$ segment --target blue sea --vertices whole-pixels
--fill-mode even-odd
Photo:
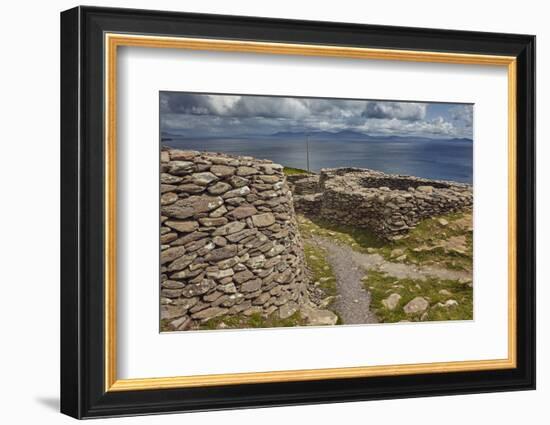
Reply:
[[[408,139],[404,138],[373,140],[337,138],[333,140],[325,138],[316,139],[312,136],[309,140],[309,169],[317,173],[321,168],[352,167],[368,168],[396,174],[410,175],[427,178],[449,180],[472,184],[473,162],[473,141],[459,139],[447,140]],[[163,144],[176,148],[204,151],[221,152],[238,155],[246,155],[264,159],[269,159],[284,166],[305,169],[307,168],[305,139],[301,138],[264,137],[251,139],[237,138],[187,139],[175,137],[163,140]]]

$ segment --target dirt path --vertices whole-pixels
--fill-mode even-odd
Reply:
[[[361,280],[365,273],[361,267],[349,253],[347,247],[339,245],[325,238],[317,237],[314,240],[318,245],[327,251],[327,257],[336,278],[337,284],[338,296],[333,306],[340,316],[344,324],[354,324],[377,323],[377,318],[370,310],[370,306],[371,298],[369,292],[364,289]]]
[[[430,277],[453,280],[466,279],[471,277],[470,273],[463,271],[453,270],[432,266],[418,266],[396,262],[386,261],[380,254],[366,254],[355,251],[349,246],[337,243],[327,238],[316,236],[313,239],[315,243],[326,250],[328,259],[336,278],[339,296],[335,302],[334,307],[343,320],[344,324],[353,324],[376,323],[377,319],[374,313],[370,311],[371,296],[369,292],[364,289],[361,279],[371,270],[377,270],[399,279],[409,278],[423,280]]]

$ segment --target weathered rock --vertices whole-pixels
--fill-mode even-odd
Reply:
[[[284,320],[290,317],[298,311],[298,307],[297,303],[293,301],[289,301],[289,302],[283,305],[279,308],[279,317]]]
[[[272,184],[275,183],[279,182],[281,179],[281,177],[276,175],[262,175],[258,177],[263,181],[263,182]]]
[[[177,194],[172,192],[168,192],[161,195],[161,205],[168,205],[173,203],[177,201],[178,200],[178,196]]]
[[[338,316],[329,310],[317,309],[310,306],[305,305],[300,309],[301,316],[307,320],[307,324],[311,326],[322,326],[326,325],[330,326],[335,325],[338,321]]]
[[[197,256],[196,254],[188,254],[190,255],[185,255],[178,258],[173,261],[168,265],[167,270],[170,271],[176,271],[181,270],[185,268],[190,265]]]
[[[189,233],[194,231],[199,228],[199,223],[196,221],[181,221],[167,220],[164,224],[178,231],[178,232],[185,233]]]
[[[199,239],[201,240],[194,241],[187,244],[185,246],[187,253],[191,253],[196,251],[211,243],[209,239]]]
[[[227,245],[227,239],[221,236],[215,236],[212,240],[215,245],[222,247]]]
[[[216,262],[228,258],[236,256],[238,251],[237,246],[233,245],[229,245],[227,246],[215,249],[205,256],[205,261]]]
[[[421,297],[415,297],[414,299],[409,302],[403,307],[403,311],[407,314],[412,314],[424,312],[429,306],[429,303],[425,298]]]
[[[428,193],[432,193],[434,189],[433,186],[419,186],[415,189],[421,192]]]
[[[235,168],[233,167],[221,165],[213,165],[210,169],[211,173],[212,173],[218,177],[223,178],[231,176],[235,173]]]
[[[261,293],[258,297],[253,300],[253,305],[264,305],[271,297],[271,295],[267,292],[263,292],[265,293]]]
[[[219,287],[219,289],[223,292],[228,294],[232,294],[237,292],[237,288],[235,287],[234,283],[230,282]]]
[[[227,209],[223,204],[222,206],[214,210],[215,211],[210,212],[209,216],[212,217],[216,218],[218,217],[222,217],[226,214],[228,210]]]
[[[191,160],[199,154],[199,152],[195,151],[183,150],[173,149],[168,152],[169,156],[172,161],[187,160]]]
[[[262,268],[266,261],[266,260],[265,256],[260,254],[260,255],[254,257],[250,257],[246,262],[246,265],[252,269],[255,269]]]
[[[440,302],[435,305],[438,307],[447,308],[454,307],[458,306],[459,303],[455,300],[454,299],[450,299],[442,303]]]
[[[191,284],[182,289],[182,295],[188,298],[193,297],[198,295],[202,295],[208,292],[216,286],[215,282],[210,279],[205,279],[200,282],[195,284]]]
[[[258,174],[258,170],[255,168],[244,166],[242,166],[237,168],[237,176],[249,176],[254,174]]]
[[[161,184],[160,187],[160,193],[163,194],[169,192],[173,192],[177,190],[177,186],[169,184]]]
[[[177,233],[173,232],[172,233],[168,233],[161,235],[160,240],[161,244],[168,244],[168,243],[177,239]]]
[[[185,174],[190,174],[194,167],[194,163],[189,161],[170,161],[169,165],[168,166],[168,172],[173,175],[178,176],[187,175]]]
[[[195,185],[204,186],[202,187],[207,186],[212,183],[217,181],[218,177],[214,174],[211,172],[203,172],[199,173],[196,173],[192,175],[192,181]]]
[[[208,233],[205,232],[195,231],[177,239],[177,240],[171,243],[172,246],[176,246],[188,244],[186,243],[203,238],[208,236]]]
[[[179,257],[180,257],[185,254],[186,250],[184,247],[172,247],[174,248],[169,248],[161,252],[161,256],[160,260],[161,264],[164,264],[172,261]]]
[[[255,227],[266,227],[271,225],[275,223],[275,218],[273,214],[271,213],[264,213],[262,214],[253,215],[252,217],[252,221]]]
[[[183,283],[178,281],[172,280],[165,280],[162,284],[161,286],[164,288],[171,289],[181,289],[186,285]]]
[[[249,180],[243,177],[237,176],[231,176],[228,180],[229,183],[235,188],[239,188],[245,186],[249,184]]]
[[[214,318],[224,314],[227,312],[227,309],[222,308],[218,307],[211,307],[206,309],[192,315],[192,318],[198,320],[207,321]]]
[[[173,329],[178,331],[182,331],[190,329],[192,322],[191,318],[187,316],[183,316],[171,322],[170,323],[170,324]]]
[[[251,272],[248,270],[244,270],[246,271],[239,272],[234,275],[233,279],[238,283],[242,283],[253,278],[255,275]]]
[[[190,183],[186,184],[182,184],[177,187],[178,191],[180,192],[192,194],[198,194],[204,191],[205,187],[198,185]]]
[[[229,213],[228,216],[236,220],[239,220],[244,219],[253,215],[257,213],[257,208],[252,205],[241,205],[236,208]]]
[[[388,310],[394,310],[397,306],[402,297],[398,294],[397,293],[393,293],[381,302]]]
[[[208,192],[213,195],[219,195],[223,194],[232,189],[232,187],[229,183],[219,182],[209,187],[208,188]]]
[[[200,218],[199,221],[201,225],[208,227],[215,227],[222,226],[228,223],[228,219],[224,217],[220,217],[214,218],[210,217],[206,217],[204,218]]]
[[[262,280],[258,278],[250,280],[249,280],[240,285],[240,291],[244,293],[252,292],[256,291],[260,289],[262,284]]]
[[[250,193],[250,189],[247,185],[242,187],[238,188],[228,191],[222,195],[222,198],[225,199],[241,197],[248,195]]]
[[[234,269],[229,268],[227,269],[218,270],[207,272],[207,276],[210,278],[218,280],[227,277],[232,276],[235,274],[233,270]]]
[[[162,173],[160,179],[161,183],[164,184],[175,184],[181,182],[183,179],[180,177],[171,175],[171,174],[166,173]]]
[[[246,224],[247,223],[236,221],[225,224],[221,227],[220,227],[214,231],[213,236],[225,236],[233,234],[239,232],[245,228]]]
[[[404,250],[399,248],[395,248],[397,249],[393,249],[390,253],[390,257],[392,258],[395,258],[403,255],[404,254]]]

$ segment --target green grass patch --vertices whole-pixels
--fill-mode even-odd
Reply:
[[[394,261],[404,253],[405,257],[404,262],[422,265],[436,265],[455,270],[471,271],[473,258],[473,242],[472,231],[464,223],[471,219],[471,213],[454,213],[424,220],[400,240],[388,241],[378,238],[367,229],[350,226],[337,225],[321,219],[313,219],[300,216],[299,221],[300,232],[305,239],[316,235],[332,239],[348,245],[357,251],[364,253],[378,253],[388,260]],[[465,238],[465,244],[457,250],[453,250],[449,243],[452,237],[461,237]],[[395,250],[401,250],[402,254],[391,256]],[[440,224],[442,219],[448,221],[446,225]]]
[[[334,224],[322,219],[313,219],[300,216],[298,221],[301,235],[306,239],[316,235],[336,240],[345,244],[349,245],[356,250],[362,252],[368,252],[368,248],[380,248],[385,246],[386,242],[376,237],[373,233],[366,229],[362,228]]]
[[[261,328],[288,327],[302,326],[306,324],[299,311],[298,311],[291,316],[285,319],[281,319],[277,312],[265,318],[261,313],[254,313],[249,316],[242,315],[222,316],[211,319],[199,326],[199,329],[203,330],[226,329],[238,329]],[[225,324],[220,328],[221,323]]]
[[[289,167],[284,167],[283,170],[284,174],[287,175],[308,174],[312,174],[312,173],[302,169]]]
[[[160,332],[169,332],[174,330],[170,325],[170,320],[166,319],[161,319],[160,324]]]
[[[322,289],[326,296],[337,296],[336,278],[330,265],[327,259],[325,250],[305,240],[304,243],[304,248],[306,263],[310,272],[311,272],[312,282],[319,282],[318,287]]]
[[[402,249],[406,255],[405,262],[424,265],[431,264],[436,264],[450,269],[457,270],[471,271],[473,259],[473,237],[472,232],[468,227],[463,225],[464,222],[471,221],[471,213],[453,213],[423,220],[402,239],[389,243],[377,251],[387,259],[391,259],[391,252],[396,249]],[[465,243],[454,247],[452,241],[464,238]],[[441,224],[441,220],[446,220],[448,224]]]
[[[414,298],[418,296],[424,297],[429,302],[430,306],[427,310],[427,315],[423,320],[430,321],[461,320],[473,320],[473,289],[466,284],[452,280],[443,280],[431,278],[425,280],[405,279],[397,279],[380,272],[371,270],[363,280],[363,284],[372,295],[371,307],[375,312],[380,322],[392,323],[404,320],[413,321],[420,321],[423,313],[413,314],[407,314],[403,311],[403,307]],[[401,298],[394,310],[390,310],[381,302],[394,293],[399,294]],[[437,303],[445,303],[448,299],[457,301],[459,305],[448,307],[440,307]]]

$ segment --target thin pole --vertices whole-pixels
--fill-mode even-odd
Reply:
[[[309,134],[307,134],[306,137],[306,153],[307,167],[307,171],[310,172],[309,154]]]

